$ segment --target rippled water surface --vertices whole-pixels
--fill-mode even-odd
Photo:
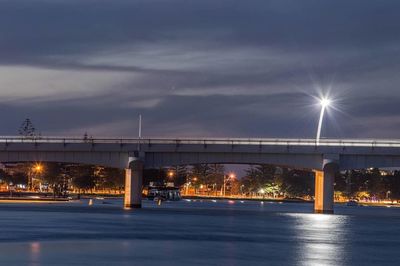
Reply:
[[[288,203],[284,204],[243,201],[186,201],[165,203],[159,206],[152,202],[144,201],[144,208],[140,210],[121,210],[122,202],[118,200],[96,200],[94,206],[88,206],[86,201],[70,203],[46,204],[0,204],[0,265],[247,265],[400,265],[400,208],[372,207],[356,207],[336,206],[335,215],[325,215],[313,214],[313,204]]]

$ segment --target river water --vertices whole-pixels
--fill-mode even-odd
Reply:
[[[121,200],[95,200],[95,204],[89,207],[87,201],[51,204],[39,203],[0,204],[0,265],[234,265],[390,265],[400,265],[400,208],[374,207],[359,207],[335,206],[335,215],[313,214],[313,205],[306,203],[266,203],[247,201],[217,201],[205,200],[170,202],[157,206],[154,202],[144,201],[144,208],[140,210],[123,210]]]

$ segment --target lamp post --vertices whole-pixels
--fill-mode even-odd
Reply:
[[[36,175],[41,174],[43,170],[43,166],[39,163],[36,163],[31,169],[28,173],[29,178],[28,181],[28,187],[30,191],[33,189],[33,175],[36,174]]]
[[[321,133],[322,125],[324,116],[326,109],[330,106],[331,102],[332,101],[327,98],[324,98],[320,99],[320,102],[321,108],[319,120],[316,139],[317,144],[319,144]]]
[[[194,189],[194,195],[198,194],[197,193],[197,187],[196,189],[197,184],[196,184],[198,180],[198,178],[197,177],[193,177],[191,180],[191,183],[193,183]]]
[[[188,174],[186,171],[185,182],[186,180],[185,185],[185,195],[189,194],[188,193],[189,186],[190,184],[188,176]]]
[[[225,197],[226,191],[226,184],[230,179],[234,179],[235,178],[235,174],[232,173],[228,175],[224,175],[223,190],[223,197]]]

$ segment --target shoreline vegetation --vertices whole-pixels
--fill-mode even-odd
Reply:
[[[173,187],[180,190],[183,196],[212,197],[219,198],[223,197],[247,200],[257,199],[300,200],[304,202],[313,199],[315,183],[314,174],[310,171],[267,165],[248,166],[239,176],[233,172],[226,171],[225,165],[217,164],[203,164],[199,165],[174,166],[157,169],[144,169],[143,174],[144,195],[147,188],[160,186]],[[116,169],[92,165],[82,165],[55,163],[38,163],[0,164],[0,197],[9,197],[38,196],[46,198],[64,198],[77,195],[94,195],[100,197],[108,197],[114,195],[118,197],[123,196],[125,181],[125,172],[121,169]],[[350,200],[355,200],[361,203],[388,203],[400,201],[400,171],[386,170],[371,168],[337,173],[335,177],[335,200],[339,202],[346,202]]]

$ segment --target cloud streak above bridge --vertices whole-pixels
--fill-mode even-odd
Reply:
[[[250,1],[138,0],[134,1],[70,0],[1,0],[0,5],[0,117],[2,121],[1,134],[14,134],[24,118],[29,117],[45,135],[82,135],[86,131],[93,135],[120,136],[136,135],[138,114],[143,113],[145,136],[315,137],[318,110],[310,96],[329,91],[336,98],[340,110],[329,113],[322,135],[328,137],[396,138],[400,129],[400,110],[397,106],[400,100],[400,33],[398,12],[400,5],[399,1],[332,1],[258,0]]]

